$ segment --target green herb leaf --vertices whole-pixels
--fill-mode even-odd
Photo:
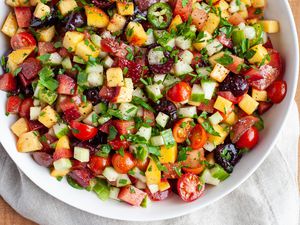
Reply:
[[[230,55],[226,54],[223,55],[223,56],[217,59],[216,58],[216,62],[217,62],[224,66],[227,66],[233,63],[233,59]]]
[[[212,135],[220,137],[220,134],[214,130],[214,129],[211,124],[207,121],[203,121],[205,122],[201,123],[202,126],[205,130],[207,132],[210,134],[212,134]]]

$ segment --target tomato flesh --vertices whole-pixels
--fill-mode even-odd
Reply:
[[[173,134],[174,138],[177,143],[183,143],[187,139],[189,134],[192,129],[191,122],[194,121],[190,118],[185,118],[183,119],[182,119],[177,122],[176,123],[173,128]]]
[[[132,169],[136,164],[135,160],[132,154],[128,152],[124,152],[124,155],[119,154],[117,153],[113,155],[112,160],[112,164],[116,171],[123,174],[129,173],[127,172]]]
[[[88,164],[88,166],[95,175],[101,175],[105,168],[105,167],[110,166],[111,162],[110,163],[110,158],[106,158],[97,156],[91,156],[90,160]]]
[[[179,195],[183,201],[189,202],[193,201],[197,199],[201,196],[204,191],[205,187],[205,184],[202,183],[197,175],[190,173],[186,173],[179,178],[177,182],[177,190]]]
[[[254,147],[255,147],[259,140],[259,133],[256,127],[253,126],[245,132],[240,138],[236,144],[237,147],[241,149],[243,148],[252,149]]]
[[[185,82],[180,82],[176,84],[173,87],[168,90],[167,95],[167,96],[171,101],[176,102],[181,102],[186,101],[190,98],[191,92],[191,88],[189,84]]]
[[[19,113],[20,105],[21,107],[22,99],[18,96],[10,96],[7,100],[6,108],[6,112],[8,113],[17,114]]]
[[[70,125],[71,125],[72,130],[72,134],[78,139],[83,141],[92,139],[97,134],[98,130],[97,128],[75,121],[72,121]]]
[[[194,149],[198,149],[203,147],[207,140],[207,136],[206,132],[203,127],[199,124],[197,124],[193,129],[191,132],[190,136],[191,146]]]
[[[282,80],[277,80],[279,81],[276,81],[268,87],[267,91],[268,97],[273,103],[278,104],[278,103],[282,102],[285,97],[287,93],[287,86],[286,82]]]
[[[118,138],[113,140],[112,140],[108,142],[110,146],[111,146],[113,150],[121,150],[119,149],[127,150],[129,147],[129,142],[125,140],[121,140]]]
[[[35,46],[36,46],[36,41],[32,35],[30,33],[26,32],[22,32],[15,35],[11,38],[11,47],[15,50],[28,47]]]

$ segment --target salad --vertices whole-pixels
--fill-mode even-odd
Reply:
[[[102,200],[114,199],[145,208],[150,202],[164,200],[173,192],[188,203],[201,197],[206,185],[216,185],[228,178],[244,153],[253,149],[261,138],[258,133],[265,127],[261,115],[283,100],[288,88],[283,78],[283,68],[279,52],[274,49],[268,35],[279,32],[279,21],[264,19],[265,0],[165,0],[136,0],[132,1],[104,0],[6,0],[7,4],[12,7],[2,27],[2,32],[10,38],[9,51],[2,57],[1,62],[4,72],[0,77],[0,90],[7,92],[6,112],[19,117],[10,127],[16,138],[17,151],[31,154],[36,163],[49,169],[49,174],[59,181],[65,178],[72,187],[93,192]]]

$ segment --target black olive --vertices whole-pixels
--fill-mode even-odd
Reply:
[[[107,140],[108,136],[106,133],[99,131],[98,132],[94,138],[90,140],[89,141],[90,144],[94,146],[99,146],[99,144],[107,144]]]
[[[84,95],[86,96],[88,101],[89,101],[94,105],[95,105],[101,102],[101,99],[99,95],[99,89],[97,88],[91,88],[93,89],[88,89],[84,91]]]
[[[234,96],[237,97],[244,95],[248,91],[249,87],[249,85],[246,79],[243,77],[239,75],[228,75],[222,83],[220,84],[219,89],[221,91],[231,91]]]
[[[92,0],[92,3],[96,6],[100,8],[107,8],[105,9],[112,7],[114,5],[114,1],[106,0]]]
[[[228,173],[232,173],[234,167],[238,162],[242,156],[243,155],[239,153],[241,152],[236,148],[234,144],[222,144],[224,145],[219,145],[214,151],[214,156],[216,163],[217,163],[225,169]]]
[[[171,127],[172,123],[176,120],[178,116],[177,115],[177,109],[176,105],[172,102],[164,98],[165,99],[161,99],[158,103],[156,103],[154,107],[157,112],[161,112],[167,114],[170,118],[169,123],[168,121],[167,127]]]

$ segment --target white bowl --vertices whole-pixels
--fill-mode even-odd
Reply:
[[[65,181],[59,182],[49,175],[49,170],[39,166],[31,159],[30,155],[18,153],[15,146],[16,141],[9,128],[15,119],[13,116],[5,117],[5,111],[6,93],[0,92],[0,111],[1,121],[0,140],[7,152],[21,170],[37,185],[42,189],[58,199],[72,206],[91,213],[104,217],[123,220],[142,221],[151,221],[172,218],[184,215],[200,209],[212,203],[228,194],[245,181],[259,166],[269,154],[274,145],[286,118],[294,98],[297,84],[299,62],[297,33],[292,13],[287,0],[273,0],[269,2],[266,12],[266,18],[279,20],[281,24],[281,30],[280,34],[273,35],[272,40],[276,49],[279,50],[285,63],[285,79],[288,85],[288,92],[284,101],[279,105],[274,106],[264,117],[266,129],[261,133],[261,140],[258,146],[250,153],[244,156],[236,167],[231,177],[216,187],[211,188],[205,192],[204,196],[196,201],[191,203],[185,203],[174,195],[167,200],[154,203],[147,209],[132,207],[126,204],[113,201],[103,202],[97,198],[95,194],[74,189],[68,185]],[[3,22],[9,10],[4,1],[0,1],[0,21]],[[7,40],[1,33],[0,40],[0,56],[4,53],[7,48]]]

